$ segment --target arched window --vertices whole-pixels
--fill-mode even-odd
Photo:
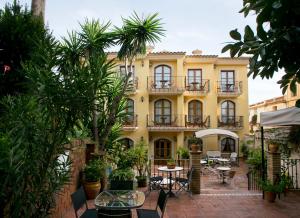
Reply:
[[[200,69],[188,69],[188,84],[189,90],[196,91],[196,90],[200,90],[200,88],[202,85],[202,70]]]
[[[154,105],[154,109],[155,123],[158,124],[171,124],[171,103],[170,101],[165,99],[160,99],[162,100],[157,100]]]
[[[191,124],[201,124],[202,122],[202,102],[197,100],[193,100],[188,103],[188,122]]]
[[[234,92],[235,90],[235,78],[234,71],[221,71],[221,86],[222,92]]]
[[[126,112],[125,120],[124,125],[129,125],[133,124],[134,120],[134,101],[131,99],[127,99],[127,105],[125,110]]]
[[[221,152],[229,152],[227,153],[235,152],[235,140],[231,138],[228,137],[221,140]]]
[[[132,141],[130,138],[122,138],[124,139],[120,139],[119,141],[121,144],[122,145],[127,149],[129,149],[133,147],[134,145],[133,139]]]
[[[171,155],[172,148],[172,144],[170,140],[166,139],[159,139],[154,142],[154,153],[155,159],[167,159],[172,158]]]
[[[235,122],[235,105],[232,101],[226,100],[228,101],[224,101],[221,105],[221,119],[223,123],[228,124],[234,124]]]
[[[155,86],[157,88],[170,88],[171,86],[171,68],[169,66],[165,65],[160,65],[156,67],[155,68],[154,74]]]

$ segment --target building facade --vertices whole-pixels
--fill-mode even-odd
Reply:
[[[184,52],[150,52],[143,56],[137,57],[134,64],[132,81],[134,85],[134,90],[128,94],[128,117],[125,121],[123,127],[123,141],[128,147],[132,146],[140,140],[144,140],[149,146],[149,153],[152,158],[161,159],[175,158],[177,149],[182,146],[189,147],[189,139],[198,130],[210,128],[221,128],[230,130],[236,132],[242,140],[244,134],[248,133],[249,129],[248,118],[248,89],[247,72],[248,58],[229,58],[219,57],[215,55],[202,55],[200,50],[195,50],[192,55],[188,55]],[[204,153],[208,150],[218,150],[224,153],[237,152],[237,144],[233,139],[219,136],[213,136],[202,139],[202,148]],[[118,62],[118,67],[122,73],[125,68],[122,62]],[[116,58],[116,53],[109,53],[110,58]]]

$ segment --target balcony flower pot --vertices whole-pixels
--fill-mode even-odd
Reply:
[[[176,166],[175,160],[173,159],[171,159],[167,161],[167,168],[170,169],[174,169]]]
[[[265,193],[265,197],[267,201],[271,203],[275,202],[276,197],[276,193],[274,192],[266,191]]]

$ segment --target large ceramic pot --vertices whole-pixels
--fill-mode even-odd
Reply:
[[[170,169],[174,169],[176,165],[175,163],[167,163],[167,168]]]
[[[138,180],[137,178],[138,187],[146,187],[147,185],[147,183],[146,178],[139,178]]]
[[[111,180],[110,183],[110,189],[113,190],[133,190],[133,180],[128,181],[118,180]]]
[[[85,181],[83,184],[84,189],[87,197],[87,199],[95,199],[96,197],[99,193],[101,186],[101,185],[100,181],[94,182],[89,182]]]
[[[199,145],[195,144],[191,144],[191,150],[194,152],[198,151],[200,147]]]
[[[269,144],[269,151],[272,153],[276,153],[278,150],[279,146],[276,144],[271,144],[273,143]]]
[[[267,201],[273,203],[271,202],[275,202],[276,197],[276,193],[275,192],[271,192],[267,191],[265,193],[265,198]]]

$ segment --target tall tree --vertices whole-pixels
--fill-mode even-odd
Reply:
[[[32,0],[31,9],[34,16],[41,17],[44,21],[45,13],[45,6],[46,0]]]
[[[230,37],[236,41],[231,43],[230,43],[223,48],[222,52],[229,50],[231,57],[238,56],[245,54],[251,55],[250,62],[250,70],[248,76],[253,75],[254,78],[259,75],[263,78],[272,78],[275,72],[282,68],[286,72],[278,82],[284,94],[289,86],[294,93],[296,89],[296,83],[300,83],[300,6],[300,0],[243,0],[243,7],[240,12],[246,17],[253,12],[256,16],[256,31],[253,31],[250,26],[246,25],[243,36],[239,33],[237,29],[230,31]]]

